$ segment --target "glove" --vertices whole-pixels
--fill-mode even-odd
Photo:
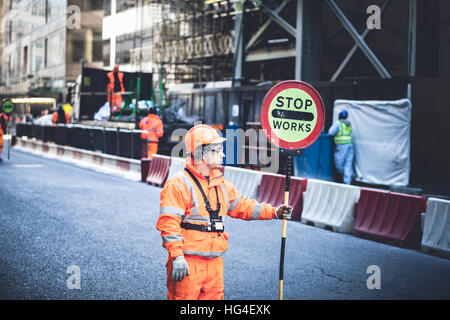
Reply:
[[[293,207],[289,205],[282,204],[276,208],[276,215],[275,215],[277,219],[282,219],[282,218],[290,220],[292,215]]]
[[[175,281],[181,281],[185,276],[189,276],[189,268],[184,256],[179,256],[172,260],[172,280]]]

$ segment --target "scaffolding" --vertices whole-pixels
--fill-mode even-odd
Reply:
[[[226,80],[231,78],[233,65],[235,16],[239,9],[240,0],[211,1],[199,0],[182,1],[170,0],[150,0],[145,3],[157,3],[161,5],[162,21],[154,26],[153,35],[152,58],[155,68],[163,69],[168,82],[203,82]]]

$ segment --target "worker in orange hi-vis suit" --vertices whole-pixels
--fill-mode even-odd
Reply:
[[[4,161],[3,160],[1,156],[3,147],[3,135],[6,133],[7,129],[6,121],[8,120],[7,117],[0,112],[0,162]]]
[[[65,112],[62,105],[59,105],[57,109],[52,115],[52,123],[57,124],[57,123],[66,124],[70,123],[71,118],[70,114]]]
[[[208,300],[215,300],[224,299],[223,268],[222,256],[227,249],[229,234],[224,232],[226,216],[248,220],[265,220],[277,218],[291,219],[292,207],[284,204],[276,208],[269,204],[256,202],[241,194],[230,182],[225,181],[220,169],[224,157],[222,144],[225,139],[220,137],[216,130],[206,125],[198,125],[189,130],[185,137],[185,143],[188,154],[185,169],[167,181],[160,195],[160,211],[156,227],[161,233],[163,246],[168,250],[167,269],[167,299]]]
[[[152,155],[157,153],[159,140],[164,134],[163,124],[160,118],[157,114],[157,110],[156,107],[151,107],[147,116],[141,120],[139,124],[139,129],[147,131],[142,133],[141,132],[142,146],[142,158],[152,158]]]
[[[122,106],[122,97],[121,92],[125,92],[123,84],[123,79],[124,75],[123,72],[119,72],[119,67],[116,63],[112,72],[106,73],[109,80],[107,87],[107,101],[109,102],[111,113],[113,112],[120,111]]]

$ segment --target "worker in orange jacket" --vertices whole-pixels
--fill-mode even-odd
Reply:
[[[160,195],[160,212],[156,227],[161,233],[163,245],[168,250],[167,269],[167,299],[208,300],[224,299],[223,270],[223,262],[222,257],[228,246],[227,242],[229,235],[224,230],[226,216],[248,220],[265,220],[284,217],[290,220],[292,212],[292,207],[288,205],[282,205],[277,208],[265,203],[259,203],[244,196],[229,182],[224,180],[223,175],[219,169],[224,157],[222,144],[225,138],[221,138],[212,127],[204,125],[198,125],[189,130],[185,137],[185,143],[188,154],[185,169],[167,181]]]
[[[70,114],[65,112],[62,105],[59,105],[57,109],[52,115],[52,123],[56,124],[58,123],[62,123],[62,124],[66,123],[66,124],[70,123],[70,118],[71,118]]]
[[[141,120],[139,124],[139,129],[147,131],[142,133],[141,132],[142,146],[142,158],[152,158],[152,155],[157,153],[159,140],[164,134],[163,124],[160,118],[157,114],[157,110],[156,107],[151,107],[147,116]]]
[[[7,130],[7,124],[6,126],[7,117],[3,115],[4,114],[0,112],[0,162],[4,161],[3,160],[1,156],[3,147],[3,136]]]
[[[112,72],[108,72],[107,75],[109,82],[107,85],[107,101],[109,102],[111,113],[121,110],[122,104],[122,97],[121,92],[125,92],[123,82],[124,73],[119,71],[119,65],[116,64],[114,67]]]

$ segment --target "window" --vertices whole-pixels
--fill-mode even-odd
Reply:
[[[107,16],[111,15],[111,0],[103,0],[103,4],[104,16]]]
[[[44,65],[44,41],[45,40],[41,39],[37,41],[36,41],[31,44],[31,49],[30,54],[31,60],[31,71],[33,72],[38,71],[43,69]]]
[[[103,49],[102,47],[103,59],[104,67],[106,67],[110,66],[110,47],[111,39],[108,39],[103,41]]]
[[[11,77],[11,55],[8,55],[7,70],[7,76],[8,78]]]
[[[65,32],[64,30],[52,34],[48,39],[47,48],[47,67],[50,67],[59,65],[64,64],[64,60],[65,50],[66,50],[64,40],[65,42]]]
[[[81,11],[101,10],[104,10],[105,5],[103,0],[69,0],[68,2],[68,6],[71,5],[75,5],[79,7]]]
[[[47,0],[47,12],[46,10],[47,16],[47,21],[49,21],[66,14],[66,1],[64,0]]]
[[[135,0],[117,0],[117,12],[119,12],[127,10],[136,6],[137,1]]]
[[[8,28],[8,43],[11,43],[13,39],[12,38],[13,26],[12,21],[9,21]]]
[[[103,49],[102,32],[100,31],[94,31],[93,34],[92,57],[93,61],[102,61],[103,59]]]
[[[44,68],[47,68],[48,66],[48,38],[45,38],[44,43]]]
[[[22,74],[27,75],[28,71],[28,46],[24,46],[23,51],[23,61],[22,65],[23,69],[22,70]]]
[[[67,34],[68,38],[68,46],[67,53],[68,51],[67,59],[67,63],[79,63],[81,59],[85,59],[84,52],[85,54],[85,41],[84,34],[81,32],[71,32]]]
[[[130,63],[131,58],[130,55],[130,50],[133,49],[134,45],[135,35],[131,33],[129,34],[121,35],[116,38],[116,63],[121,64],[125,64]]]
[[[46,20],[46,0],[40,0],[36,2],[35,1],[32,5],[31,12],[32,17],[31,18],[32,29],[35,29],[45,24]]]
[[[104,9],[104,5],[103,0],[90,0],[92,1],[88,1],[89,5],[89,10],[102,10]]]

